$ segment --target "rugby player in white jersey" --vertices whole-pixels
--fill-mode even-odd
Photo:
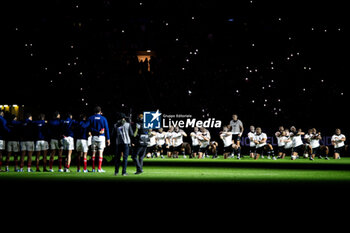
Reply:
[[[292,156],[292,150],[293,142],[288,129],[285,129],[285,137],[286,137],[284,149],[285,154],[286,155],[281,157],[284,158],[286,157],[284,156]]]
[[[237,159],[240,159],[241,148],[240,143],[241,137],[243,133],[244,130],[242,121],[239,120],[237,114],[233,114],[232,117],[232,121],[231,119],[230,124],[232,135],[232,137],[236,146],[235,148],[234,146],[234,151],[237,155]]]
[[[182,146],[183,144],[183,138],[184,136],[187,137],[187,134],[177,126],[174,131],[172,137],[173,151],[174,155],[173,153],[174,158],[178,158],[178,156],[180,152],[183,153],[183,157],[186,158],[185,151],[184,151]]]
[[[276,134],[278,147],[278,158],[283,158],[281,159],[285,158],[286,152],[285,153],[285,148],[288,138],[286,136],[286,131],[283,130],[283,131],[278,134]]]
[[[346,139],[345,135],[342,134],[340,128],[336,129],[335,133],[332,137],[331,140],[332,144],[334,147],[334,159],[340,159],[340,155],[345,151],[345,143]]]
[[[203,127],[201,127],[200,130],[200,135],[197,137],[199,141],[200,145],[198,156],[199,159],[204,158],[204,156],[207,152],[208,154],[208,149],[210,142],[211,137],[209,131]]]
[[[310,160],[314,160],[314,159],[316,155],[320,158],[322,158],[320,152],[320,142],[318,142],[322,139],[321,134],[320,132],[316,132],[318,131],[314,128],[312,129],[311,129],[309,133],[304,136],[304,139],[309,140],[310,145],[312,150],[311,149],[311,153]]]
[[[227,126],[225,126],[224,125],[223,130],[220,134],[220,137],[223,142],[224,147],[223,148],[223,153],[224,159],[227,159],[229,155],[233,152],[233,147],[232,132],[229,132]]]
[[[304,154],[305,148],[304,144],[303,143],[302,138],[301,136],[306,134],[300,129],[298,130],[297,131],[295,126],[292,126],[290,129],[290,135],[293,143],[292,148],[292,154],[291,159],[294,160],[298,158],[300,156]]]
[[[192,155],[190,156],[194,156],[192,157],[196,158],[199,151],[200,144],[198,138],[198,137],[200,134],[198,127],[194,127],[194,131],[190,134],[192,142],[192,149],[191,147]]]
[[[166,134],[166,142],[167,154],[168,158],[171,158],[172,157],[173,149],[172,141],[171,139],[173,134],[174,128],[173,126],[170,126],[168,132]]]
[[[275,160],[276,160],[276,156],[275,158],[274,153],[273,148],[271,144],[267,143],[267,135],[264,133],[263,133],[261,128],[257,126],[254,141],[256,145],[256,154],[255,158],[256,160],[262,155],[266,153],[268,155],[268,159],[270,159],[272,154],[272,159]]]
[[[250,126],[250,132],[248,134],[249,141],[249,145],[250,149],[249,148],[250,158],[255,158],[256,150],[256,145],[254,141],[255,135],[255,128],[254,126]]]
[[[151,129],[149,129],[148,135],[149,139],[147,144],[146,157],[149,158],[153,157],[156,149],[156,132]]]
[[[163,128],[159,128],[157,133],[156,134],[156,145],[157,157],[165,158],[163,156],[166,150],[165,143],[166,134],[163,130]]]
[[[264,146],[267,145],[267,135],[264,133],[262,131],[260,127],[257,127],[256,130],[254,140],[255,145],[256,143],[256,151],[255,160],[259,159],[260,155],[262,155],[264,150]]]

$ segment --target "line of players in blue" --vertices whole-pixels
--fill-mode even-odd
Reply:
[[[59,173],[64,171],[69,172],[72,152],[75,144],[77,151],[81,154],[77,157],[84,157],[84,171],[87,172],[86,165],[86,158],[89,145],[91,147],[94,158],[97,151],[99,156],[98,172],[105,172],[102,168],[103,152],[107,142],[109,146],[110,140],[108,124],[106,118],[102,116],[101,109],[97,107],[94,114],[88,118],[86,115],[81,115],[79,121],[73,120],[71,114],[67,114],[66,118],[62,120],[59,112],[55,112],[52,119],[47,121],[44,114],[40,114],[37,120],[33,120],[31,113],[27,113],[24,121],[18,121],[16,115],[11,115],[8,122],[4,117],[4,111],[0,110],[0,171],[2,171],[3,155],[3,151],[7,150],[7,154],[5,164],[5,171],[9,171],[9,167],[10,157],[14,155],[15,171],[22,172],[24,171],[25,156],[27,156],[27,171],[32,173],[32,157],[34,152],[36,152],[36,171],[40,171],[39,166],[39,162],[40,156],[43,156],[43,170],[53,172],[53,164],[55,155],[58,154],[59,165],[58,169]],[[47,168],[47,156],[50,148],[49,168]],[[63,151],[67,151],[67,156],[63,159]],[[20,154],[20,160],[17,159]],[[62,169],[64,161],[64,170]],[[93,170],[95,168],[93,162]],[[74,145],[74,138],[76,141]]]

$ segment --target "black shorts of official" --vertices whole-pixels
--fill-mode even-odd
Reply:
[[[237,142],[241,140],[241,137],[237,134],[233,134],[232,136],[232,140],[234,140],[234,143],[237,144]]]
[[[284,146],[278,146],[278,153],[285,153],[286,150]]]
[[[303,155],[304,151],[304,145],[302,145],[304,144],[300,145],[296,147],[295,147],[292,149],[293,153],[297,153],[300,157],[300,155]]]
[[[182,152],[182,144],[178,146],[174,146],[173,148],[173,152],[178,152],[178,153]]]
[[[204,147],[203,148],[201,147],[199,148],[199,152],[203,153],[207,153],[208,149],[209,146]]]
[[[344,153],[345,149],[345,146],[341,146],[343,147],[335,148],[334,149],[334,153],[336,153],[340,154]]]
[[[199,151],[200,146],[198,145],[193,146],[192,144],[192,153],[198,153]]]
[[[312,148],[312,154],[319,155],[320,155],[320,147],[315,147],[317,148]]]
[[[232,145],[228,146],[223,148],[223,153],[232,153],[233,152],[233,148]]]

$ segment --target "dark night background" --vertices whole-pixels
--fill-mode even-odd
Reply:
[[[328,135],[333,133],[334,128],[340,127],[346,136],[349,128],[347,112],[349,93],[346,83],[348,63],[348,24],[345,1],[253,1],[194,1],[96,1],[56,1],[6,1],[2,7],[6,14],[2,16],[2,41],[1,46],[2,66],[0,104],[24,104],[27,111],[51,113],[56,110],[64,112],[71,111],[77,116],[81,111],[90,113],[95,105],[101,105],[105,114],[113,123],[115,113],[121,111],[129,113],[131,107],[134,116],[139,112],[159,109],[164,114],[176,113],[189,114],[199,118],[214,117],[228,123],[233,113],[238,113],[247,130],[250,124],[274,130],[280,125],[301,127],[305,130],[314,127],[326,130]],[[151,72],[147,71],[137,60],[135,52],[149,50],[156,54],[151,61]]]

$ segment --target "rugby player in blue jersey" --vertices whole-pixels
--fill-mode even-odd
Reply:
[[[111,145],[110,144],[110,137],[108,124],[107,119],[103,116],[102,115],[101,107],[97,106],[94,110],[94,115],[90,116],[88,120],[90,124],[90,129],[92,136],[92,143],[91,147],[92,153],[92,171],[95,172],[95,164],[94,162],[96,154],[96,151],[98,151],[99,159],[98,168],[98,172],[106,172],[102,169],[103,153],[107,141],[107,146]]]
[[[74,149],[74,138],[73,125],[77,123],[76,121],[72,119],[72,114],[70,113],[68,113],[66,119],[62,121],[62,128],[63,136],[62,143],[64,152],[65,151],[67,151],[67,156],[65,162],[65,172],[70,172],[69,167],[70,169],[71,158],[72,152]]]
[[[55,153],[58,151],[59,170],[57,171],[62,172],[63,172],[62,167],[62,155],[63,151],[62,142],[62,122],[60,118],[60,113],[56,111],[53,115],[53,119],[51,119],[48,123],[48,135],[50,139],[50,151],[51,149],[50,156],[50,163],[49,161],[50,172],[53,172],[53,165]]]
[[[77,171],[80,172],[80,158],[83,157],[84,161],[84,170],[83,168],[84,173],[88,173],[87,166],[87,162],[88,146],[89,129],[90,123],[87,119],[87,117],[85,114],[81,114],[80,117],[80,121],[76,124],[75,128],[76,144],[76,149],[78,153],[77,160]]]
[[[26,114],[26,119],[22,122],[21,129],[21,141],[20,145],[21,149],[21,156],[20,171],[23,172],[24,162],[25,155],[27,154],[27,171],[30,172],[34,172],[31,168],[32,160],[32,155],[34,151],[35,132],[33,126],[32,117],[33,116],[29,113]]]
[[[35,141],[36,161],[36,171],[40,173],[39,164],[39,159],[41,155],[41,152],[43,152],[43,171],[45,172],[49,171],[46,169],[47,161],[47,154],[49,147],[47,139],[47,128],[45,118],[45,114],[40,114],[37,121],[33,121],[36,136]]]

